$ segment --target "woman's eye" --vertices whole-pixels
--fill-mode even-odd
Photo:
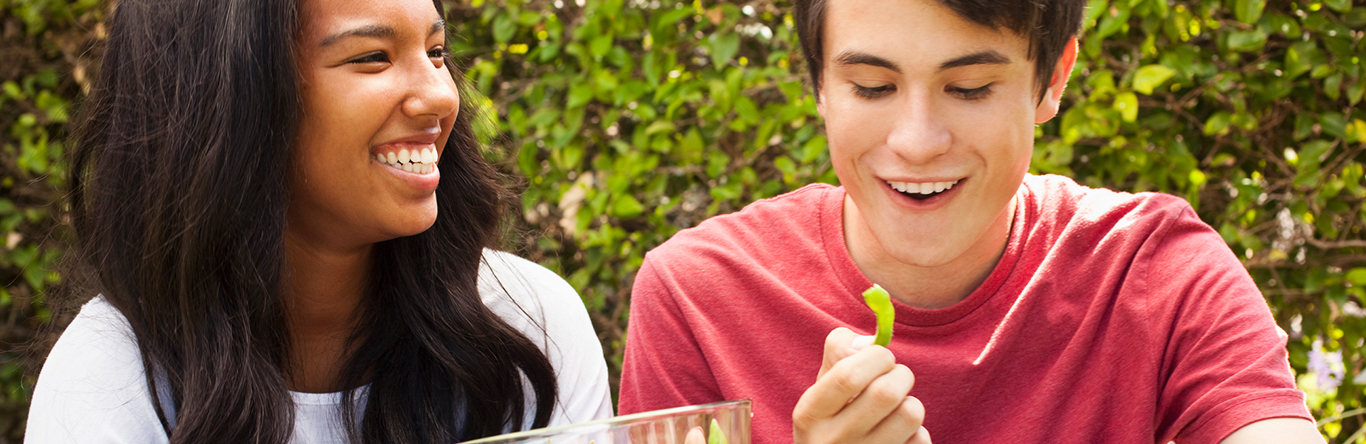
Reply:
[[[856,96],[866,99],[873,99],[883,97],[895,91],[895,87],[891,84],[874,87],[867,87],[857,84],[853,84],[853,91]]]
[[[965,100],[976,100],[985,98],[990,95],[992,91],[991,88],[993,84],[989,84],[976,88],[963,88],[951,86],[946,88],[949,93]]]
[[[386,53],[379,52],[367,54],[350,60],[346,63],[358,64],[375,63],[386,63],[390,61]]]
[[[443,69],[445,60],[449,54],[445,47],[438,46],[429,50],[427,54],[433,61],[434,67]]]

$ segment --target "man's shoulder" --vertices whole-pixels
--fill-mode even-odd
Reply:
[[[1174,224],[1192,223],[1203,225],[1189,203],[1180,197],[1160,192],[1144,192],[1132,193],[1082,185],[1067,177],[1054,175],[1030,176],[1026,178],[1025,185],[1029,192],[1032,208],[1038,215],[1038,224],[1058,224],[1059,228],[1112,230],[1121,229],[1128,231],[1145,228],[1153,231]]]

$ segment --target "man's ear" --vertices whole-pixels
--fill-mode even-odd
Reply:
[[[1073,37],[1065,46],[1064,51],[1059,58],[1053,72],[1052,77],[1047,86],[1047,90],[1042,101],[1036,107],[1035,123],[1044,123],[1058,114],[1062,94],[1076,62],[1078,47],[1077,39]]]

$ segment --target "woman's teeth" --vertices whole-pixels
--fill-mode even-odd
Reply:
[[[922,183],[886,181],[890,186],[897,191],[909,194],[919,194],[928,195],[941,192],[951,188],[960,181],[957,180],[949,182],[928,182]]]
[[[388,165],[411,173],[422,174],[430,173],[434,168],[434,164],[437,160],[437,152],[432,149],[425,148],[419,151],[417,150],[410,151],[406,149],[401,149],[396,152],[390,152],[386,154],[375,154],[375,160]]]

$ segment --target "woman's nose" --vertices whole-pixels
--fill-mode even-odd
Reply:
[[[410,84],[410,94],[403,104],[403,112],[411,117],[432,116],[440,120],[458,111],[459,103],[459,96],[451,73],[445,65],[438,67],[429,63],[419,63],[408,77]]]

